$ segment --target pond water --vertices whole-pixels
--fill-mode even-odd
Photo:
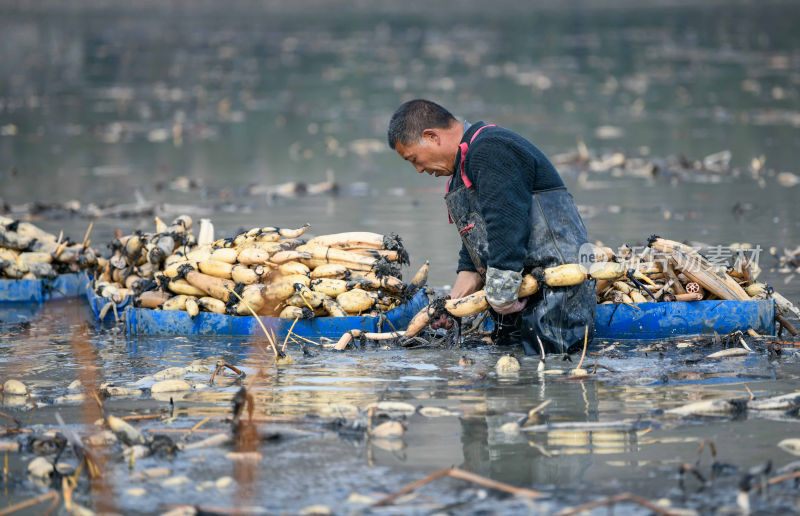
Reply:
[[[657,163],[661,172],[642,175],[596,171],[566,164],[558,167],[585,218],[591,239],[613,245],[643,243],[650,234],[720,246],[742,241],[761,247],[762,278],[794,302],[800,293],[792,273],[780,270],[776,256],[800,243],[797,190],[780,172],[798,173],[793,151],[800,140],[800,36],[795,27],[800,5],[790,2],[595,2],[458,2],[458,8],[426,2],[275,2],[262,3],[146,2],[132,5],[86,2],[0,3],[0,209],[29,213],[26,203],[77,200],[82,204],[151,203],[158,214],[211,217],[219,235],[254,226],[298,227],[309,221],[313,235],[358,229],[401,235],[412,258],[409,272],[431,260],[430,284],[441,287],[453,282],[458,241],[445,216],[442,182],[417,173],[385,146],[385,126],[395,107],[409,98],[432,97],[466,120],[495,122],[525,135],[551,157],[574,151],[581,139],[598,158],[616,152]],[[276,437],[258,447],[263,459],[255,465],[229,460],[230,445],[137,459],[132,470],[116,445],[107,463],[115,510],[125,514],[154,513],[181,502],[210,507],[258,506],[270,513],[295,513],[312,504],[326,504],[338,514],[364,510],[359,494],[374,500],[436,470],[454,465],[497,480],[547,493],[533,503],[451,479],[438,479],[387,511],[393,513],[557,512],[567,507],[625,491],[706,513],[722,513],[735,506],[738,482],[747,470],[772,460],[774,470],[795,460],[776,443],[799,436],[796,416],[749,414],[735,418],[671,418],[659,411],[701,399],[780,394],[796,391],[800,365],[791,346],[775,358],[761,344],[751,356],[694,362],[714,350],[699,346],[648,351],[628,345],[588,358],[600,373],[583,381],[539,373],[537,358],[523,358],[519,375],[499,378],[493,370],[501,349],[410,349],[373,347],[338,354],[308,344],[309,357],[296,342],[287,348],[297,363],[270,370],[253,388],[257,416],[292,417],[289,423],[271,422]],[[246,371],[249,383],[265,360],[249,340],[127,338],[112,329],[87,328],[91,356],[82,358],[76,336],[93,317],[81,300],[31,308],[32,325],[0,324],[0,378],[17,377],[30,386],[40,406],[13,407],[6,397],[2,411],[39,432],[56,428],[55,413],[85,435],[83,405],[58,399],[91,362],[99,379],[128,387],[163,368],[199,361],[213,370],[218,358]],[[441,417],[406,414],[404,438],[386,442],[322,424],[334,403],[363,408],[380,400],[449,410]],[[191,427],[209,416],[229,415],[237,387],[228,376],[216,386],[175,397],[174,420],[135,423],[148,431]],[[523,432],[513,437],[500,429],[547,399],[540,422],[630,422],[626,430]],[[33,453],[9,453],[10,472],[1,493],[9,505],[47,490],[23,475]],[[105,400],[107,413],[170,413],[168,399],[146,395]],[[800,510],[790,481],[750,500],[755,509],[774,514]],[[96,219],[91,242],[100,248],[115,230],[152,229],[152,215]],[[667,173],[675,155],[694,160],[728,149],[731,163],[720,172]],[[715,443],[718,461],[734,466],[705,487],[689,472],[681,489],[679,467],[701,458],[698,470],[709,480],[712,460],[704,440]],[[43,213],[35,221],[46,229],[81,238],[90,218]],[[294,181],[312,185],[334,178],[339,194],[275,195],[267,187]],[[187,441],[230,430],[230,425],[213,419]],[[142,470],[168,467],[165,477],[140,479]],[[547,368],[570,369],[577,365],[552,356]],[[186,376],[193,385],[208,382],[209,370]],[[84,482],[75,492],[77,502],[91,506]],[[647,510],[621,504],[618,513],[647,514]],[[763,156],[765,166],[754,171],[751,160]],[[458,366],[465,353],[475,365]],[[347,419],[365,421],[362,412]]]
[[[753,412],[735,417],[671,417],[662,411],[702,399],[762,397],[794,391],[800,372],[797,350],[786,348],[780,357],[771,356],[763,346],[750,355],[717,361],[701,360],[713,350],[699,343],[688,347],[619,345],[589,355],[586,368],[599,371],[589,379],[566,380],[575,363],[550,356],[543,372],[536,357],[521,357],[521,371],[508,377],[495,373],[494,364],[504,351],[488,347],[414,349],[373,347],[337,353],[311,345],[288,344],[295,364],[267,368],[258,380],[253,379],[267,362],[260,344],[237,338],[127,338],[110,329],[82,332],[92,315],[81,302],[50,302],[30,326],[1,336],[3,377],[22,378],[34,395],[39,407],[14,396],[5,396],[3,411],[17,418],[30,433],[15,438],[22,443],[55,427],[55,412],[84,437],[98,431],[84,421],[94,402],[81,405],[67,387],[74,379],[85,379],[87,363],[93,366],[97,381],[133,389],[152,386],[152,375],[169,367],[196,366],[183,376],[194,388],[188,392],[107,397],[103,406],[108,415],[160,414],[162,418],[132,423],[150,435],[162,433],[180,443],[185,429],[204,423],[186,442],[198,441],[213,434],[229,434],[232,401],[240,386],[249,384],[264,441],[256,448],[263,458],[255,464],[231,460],[232,444],[136,459],[133,464],[120,455],[121,445],[112,446],[105,466],[112,509],[131,515],[163,511],[172,503],[207,507],[255,507],[264,512],[296,513],[313,503],[327,505],[337,513],[360,512],[390,492],[433,471],[454,466],[506,483],[544,491],[546,497],[529,502],[497,495],[456,480],[440,479],[392,507],[391,513],[418,514],[447,510],[457,513],[530,511],[551,514],[569,505],[625,491],[705,513],[734,508],[739,479],[750,469],[771,461],[775,470],[794,459],[776,443],[797,436],[797,415],[783,415],[781,411]],[[12,453],[4,495],[9,504],[45,490],[44,484],[25,478],[24,470],[33,452]],[[374,424],[382,422],[382,412],[407,425],[401,439],[366,438],[367,407],[376,402],[403,402],[402,410],[380,409]],[[796,490],[777,485],[768,499],[753,495],[752,505],[768,511],[796,511]],[[527,432],[509,433],[504,427],[544,401],[550,401]],[[248,375],[244,382],[222,373],[210,387],[209,380],[218,360],[238,367]],[[694,463],[709,484],[700,483],[690,472],[681,477],[680,466]],[[605,424],[600,428],[555,428],[566,422]],[[354,429],[331,424],[338,417],[363,426]],[[76,459],[67,451],[61,461],[76,466]],[[86,503],[86,485],[74,497]],[[645,513],[623,505],[621,513]],[[458,365],[464,355],[473,363]]]

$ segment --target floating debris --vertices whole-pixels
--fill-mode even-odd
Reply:
[[[457,416],[458,413],[445,409],[438,407],[420,407],[418,411],[423,416],[431,418],[436,417],[448,417]]]
[[[375,503],[376,499],[372,497],[359,494],[360,493],[351,493],[347,500],[347,504],[360,505],[370,505]]]
[[[322,416],[326,416],[344,418],[354,418],[361,415],[361,410],[357,407],[355,405],[343,403],[334,403],[324,406],[320,412]],[[377,407],[377,403],[373,406]],[[366,407],[369,408],[373,405]]]
[[[510,355],[505,355],[499,359],[495,367],[498,375],[505,376],[510,375],[514,375],[518,373],[520,369],[520,364],[516,357],[509,354]]]
[[[83,393],[74,393],[61,396],[54,399],[54,403],[58,405],[64,404],[85,402],[84,401],[89,398]]]
[[[179,475],[170,477],[160,481],[160,485],[166,487],[177,487],[182,486],[190,482],[189,478],[183,475]]]
[[[229,476],[223,476],[215,481],[215,486],[219,489],[225,489],[231,486],[235,482],[233,478]]]
[[[594,134],[598,138],[604,140],[621,138],[624,134],[623,128],[607,125],[596,127]]]
[[[255,452],[228,452],[225,456],[228,460],[235,461],[252,461],[257,462],[262,460],[262,454]]]
[[[757,399],[749,400],[746,407],[750,410],[789,410],[800,407],[800,392],[796,392],[763,399]]]
[[[156,393],[175,392],[188,391],[192,389],[191,385],[187,382],[183,380],[164,380],[154,384],[151,388],[151,393],[156,394]]]
[[[134,427],[125,421],[113,415],[108,415],[106,419],[108,425],[111,430],[115,434],[126,444],[130,446],[138,444],[146,444],[145,436]]]
[[[181,445],[183,450],[187,451],[217,447],[225,445],[231,442],[231,435],[219,433],[201,440]]]
[[[129,461],[138,459],[143,458],[149,456],[151,452],[150,448],[144,445],[140,444],[135,444],[124,449],[123,454],[125,460]]]
[[[745,411],[748,403],[744,400],[734,400],[716,399],[714,400],[708,400],[691,403],[683,406],[665,410],[665,414],[681,416],[729,416],[739,414]]]
[[[117,438],[113,431],[107,430],[102,430],[91,435],[87,437],[84,441],[87,445],[91,447],[98,448],[104,447],[112,445],[117,442]]]
[[[464,355],[459,359],[459,364],[458,362],[459,367],[470,367],[474,364],[474,360]]]
[[[70,383],[67,389],[72,392],[76,392],[81,391],[83,390],[83,386],[80,380],[74,380],[74,381]]]
[[[526,432],[536,432],[567,431],[579,431],[592,432],[609,430],[610,431],[629,432],[644,429],[653,426],[653,422],[643,421],[598,421],[596,422],[556,422],[545,424],[525,426],[521,428]]]
[[[707,359],[718,359],[735,357],[748,355],[751,352],[743,348],[731,348],[712,353],[704,358]]]
[[[172,472],[169,468],[163,467],[154,467],[152,468],[148,468],[141,471],[135,475],[131,477],[132,480],[149,479],[154,479],[166,477],[170,476]]]
[[[513,437],[519,435],[521,431],[521,425],[517,422],[509,422],[504,424],[500,427],[500,431],[507,435]]]
[[[791,438],[782,440],[778,443],[778,447],[791,454],[800,456],[800,438]]]
[[[377,412],[387,413],[389,415],[413,415],[416,411],[416,407],[408,403],[391,401],[382,401],[366,406],[367,410],[373,409]]]
[[[793,173],[789,172],[781,172],[776,175],[776,179],[778,183],[782,186],[787,187],[791,187],[795,186],[800,183],[800,177]]]
[[[35,457],[28,465],[27,469],[29,474],[38,478],[49,478],[53,474],[55,470],[52,464],[48,460],[43,457]]]
[[[405,432],[405,425],[396,421],[387,421],[373,428],[369,432],[370,436],[376,438],[389,439],[402,437]]]
[[[144,392],[140,389],[134,389],[110,385],[104,388],[103,391],[106,396],[113,397],[135,397],[139,396]]]
[[[11,441],[0,440],[0,452],[15,452],[19,451],[20,447],[19,443]]]
[[[153,374],[153,379],[158,381],[162,380],[173,379],[181,379],[185,377],[187,373],[187,369],[183,367],[172,367]]]
[[[9,395],[16,395],[23,396],[28,394],[28,390],[25,384],[18,380],[12,379],[6,381],[3,385],[3,393]]]

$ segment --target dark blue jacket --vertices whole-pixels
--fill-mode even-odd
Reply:
[[[479,209],[487,225],[489,258],[487,265],[502,270],[522,271],[530,233],[530,212],[533,192],[547,190],[564,186],[561,177],[545,155],[535,146],[520,135],[501,127],[488,127],[479,134],[469,147],[466,157],[464,173],[477,191]],[[458,271],[475,271],[475,267],[463,244],[459,256]],[[457,157],[450,187],[451,192],[463,183],[460,174],[460,152]],[[465,132],[462,142],[469,142],[475,132],[486,123],[480,122],[474,124]]]

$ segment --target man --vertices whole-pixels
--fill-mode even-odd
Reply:
[[[443,107],[430,101],[419,99],[403,103],[393,115],[388,128],[388,144],[420,173],[448,177],[446,201],[450,219],[462,237],[457,277],[450,294],[451,298],[461,298],[484,287],[495,324],[493,339],[497,344],[522,344],[527,354],[538,353],[538,337],[548,352],[565,352],[583,345],[585,329],[592,337],[596,310],[595,283],[588,280],[574,287],[558,288],[543,287],[536,295],[520,300],[517,296],[523,273],[539,274],[543,268],[578,262],[579,247],[588,241],[584,224],[571,197],[557,171],[541,151],[522,137],[509,130],[480,122],[472,125],[460,123]]]

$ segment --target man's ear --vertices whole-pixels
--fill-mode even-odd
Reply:
[[[433,129],[425,129],[422,133],[422,138],[424,142],[431,143],[440,144],[441,139],[439,134],[437,130]]]

